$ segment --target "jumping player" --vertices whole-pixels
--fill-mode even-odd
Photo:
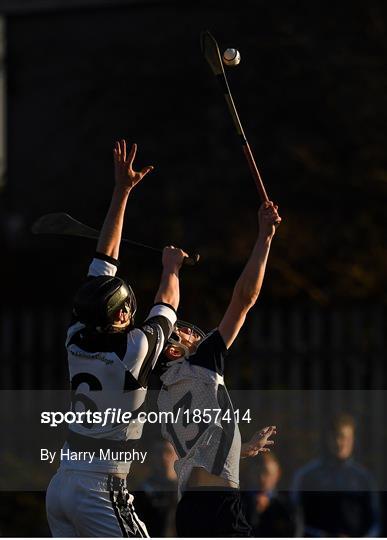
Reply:
[[[176,517],[177,533],[179,537],[208,537],[251,536],[251,530],[242,512],[239,491],[239,458],[255,456],[259,451],[268,451],[273,442],[269,438],[277,433],[275,426],[268,427],[255,434],[248,443],[242,444],[239,429],[234,417],[234,410],[224,382],[224,358],[244,323],[247,313],[254,305],[260,293],[271,243],[277,224],[281,221],[276,206],[271,202],[265,202],[259,210],[259,234],[251,255],[234,289],[230,303],[218,328],[206,335],[197,327],[188,323],[178,322],[165,350],[163,358],[166,371],[161,375],[163,385],[157,402],[161,411],[174,411],[176,423],[164,423],[162,427],[163,436],[174,445],[178,458],[175,467],[178,477],[178,494],[179,500]],[[197,423],[192,420],[196,408],[202,416]],[[220,409],[221,413],[217,418],[215,412]]]
[[[160,285],[155,298],[155,303],[143,325],[134,326],[136,300],[131,287],[121,279],[115,276],[127,199],[132,189],[154,167],[146,167],[140,172],[134,171],[132,167],[136,152],[136,144],[126,155],[126,142],[122,139],[114,148],[115,185],[110,206],[102,228],[97,247],[97,252],[89,268],[88,278],[76,295],[74,305],[74,319],[68,331],[66,343],[71,383],[73,411],[103,411],[110,407],[133,413],[130,423],[111,423],[107,425],[88,423],[70,425],[67,440],[62,450],[64,456],[95,452],[93,459],[72,460],[69,456],[63,458],[59,469],[49,485],[46,502],[48,519],[53,537],[148,537],[147,530],[135,512],[132,495],[127,492],[126,479],[131,463],[125,460],[101,459],[101,451],[111,451],[113,455],[125,456],[125,450],[132,450],[134,441],[141,437],[143,424],[134,420],[144,404],[148,378],[176,322],[176,311],[179,301],[179,270],[186,254],[182,250],[171,247],[164,248],[162,259],[163,268]]]

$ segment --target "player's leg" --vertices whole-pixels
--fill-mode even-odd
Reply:
[[[216,536],[224,536],[229,535],[235,537],[252,537],[253,533],[251,527],[246,519],[239,490],[230,490],[232,491],[217,494],[217,498],[219,502],[219,508],[217,517]]]
[[[128,493],[125,482],[110,475],[83,473],[79,475],[78,492],[78,510],[75,520],[77,535],[83,537],[149,537],[146,527],[136,514],[133,503],[133,496]]]
[[[67,483],[66,478],[66,474],[61,471],[58,471],[49,484],[46,495],[46,508],[47,518],[50,530],[53,537],[77,537],[76,530],[72,522],[68,518],[63,508],[63,497],[66,497]]]

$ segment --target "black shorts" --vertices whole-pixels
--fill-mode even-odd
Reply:
[[[241,504],[241,499],[239,489],[212,487],[206,487],[184,492],[182,497],[177,506],[176,521],[177,535],[180,537],[253,537],[252,531],[245,517]]]

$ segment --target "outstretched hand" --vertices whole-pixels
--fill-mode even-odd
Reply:
[[[276,426],[267,426],[254,434],[250,441],[246,443],[242,444],[241,457],[255,457],[259,453],[270,452],[270,446],[274,445],[274,440],[269,440],[271,436],[276,435]]]
[[[259,233],[267,237],[272,237],[281,222],[281,218],[278,213],[278,206],[271,201],[265,201],[260,207],[258,212],[259,222]]]
[[[116,142],[114,150],[113,149],[114,158],[115,180],[116,186],[129,191],[138,183],[142,180],[144,176],[153,170],[154,166],[149,166],[145,167],[139,172],[133,170],[133,163],[136,155],[137,145],[133,144],[129,153],[127,153],[126,142],[124,139]]]

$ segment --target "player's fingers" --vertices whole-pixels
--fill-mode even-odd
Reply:
[[[277,220],[279,216],[274,210],[270,209],[264,213],[264,219],[267,221]]]
[[[264,215],[268,217],[266,218],[278,218],[279,216],[278,212],[273,208],[275,207],[271,207],[266,210]]]
[[[126,161],[126,141],[127,140],[123,139],[121,141],[122,148],[123,160]]]
[[[266,446],[269,446],[267,445],[271,446],[275,444],[275,441],[269,440],[266,442]]]
[[[121,157],[121,151],[120,142],[118,141],[116,141],[116,145],[118,157]]]
[[[128,157],[127,160],[130,168],[131,167],[132,167],[133,162],[136,154],[137,148],[137,147],[136,143],[133,143]]]
[[[259,209],[260,212],[265,211],[268,207],[269,209],[270,204],[269,201],[264,201],[261,205]]]

